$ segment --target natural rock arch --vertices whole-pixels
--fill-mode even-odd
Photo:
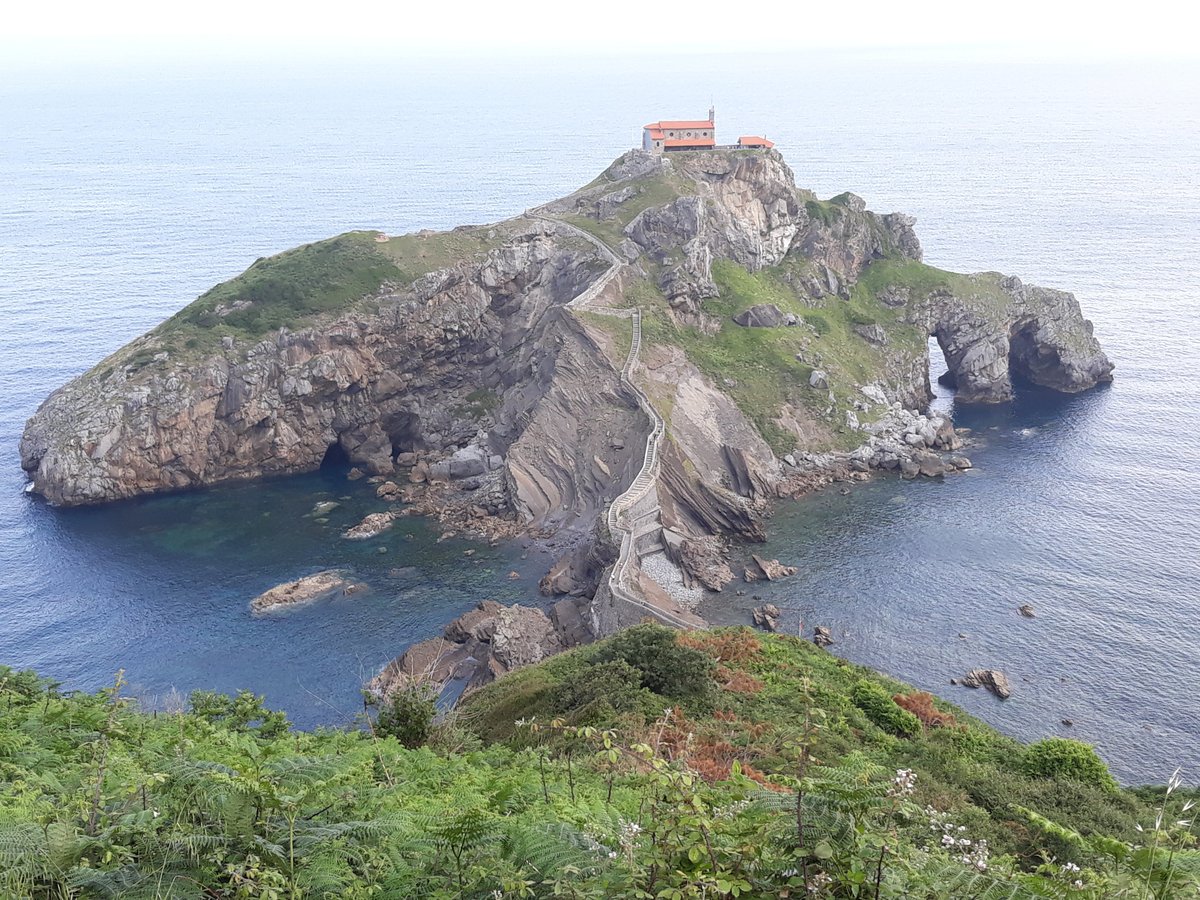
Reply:
[[[963,290],[938,289],[927,295],[929,334],[935,338],[945,357],[948,372],[938,380],[957,389],[957,399],[964,402],[1002,402],[1013,398],[1013,378],[1071,394],[1111,380],[1112,365],[1093,336],[1092,323],[1083,318],[1078,302],[1071,293],[1024,285],[1019,279],[990,273],[964,277]]]

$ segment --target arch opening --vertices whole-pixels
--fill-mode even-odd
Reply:
[[[322,460],[320,467],[321,470],[336,470],[349,468],[351,463],[348,455],[339,441],[334,441],[327,449]]]

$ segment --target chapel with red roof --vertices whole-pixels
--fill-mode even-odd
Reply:
[[[643,149],[656,154],[671,152],[722,149],[771,149],[775,143],[761,136],[742,136],[735,145],[717,145],[715,134],[715,109],[710,107],[708,120],[663,120],[645,125],[643,131]]]

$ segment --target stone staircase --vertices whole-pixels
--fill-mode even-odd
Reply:
[[[624,309],[588,305],[594,302],[620,272],[624,264],[614,251],[598,238],[571,224],[533,211],[530,215],[570,231],[595,246],[610,262],[610,269],[566,305],[569,309],[628,319],[633,323],[631,345],[621,372],[622,381],[635,397],[640,408],[653,424],[646,442],[641,468],[629,487],[610,503],[606,519],[610,535],[619,543],[619,555],[610,572],[608,587],[613,597],[640,609],[665,624],[685,629],[703,626],[703,620],[681,609],[677,612],[647,601],[635,580],[639,558],[637,540],[647,534],[656,534],[653,545],[662,546],[660,512],[656,488],[659,471],[661,446],[665,431],[665,422],[632,377],[639,361],[642,340],[641,313],[640,308]]]

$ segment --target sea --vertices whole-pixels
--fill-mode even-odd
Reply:
[[[784,609],[784,630],[832,629],[835,652],[941,694],[1015,737],[1066,735],[1092,742],[1123,782],[1162,781],[1178,766],[1190,783],[1200,782],[1200,417],[1200,65],[1166,60],[1006,60],[997,56],[808,52],[791,54],[419,59],[373,57],[42,65],[4,68],[0,93],[0,664],[32,668],[72,689],[99,689],[118,676],[147,704],[178,705],[191,689],[253,690],[304,727],[350,723],[361,710],[360,684],[384,663],[482,599],[532,603],[548,558],[520,541],[489,548],[442,537],[434,524],[408,518],[379,542],[348,543],[340,530],[378,506],[370,487],[334,471],[84,509],[57,510],[26,494],[16,446],[25,422],[48,393],[259,257],[355,227],[398,233],[496,220],[576,189],[639,140],[642,122],[703,115],[714,102],[719,135],[764,134],[774,140],[801,184],[825,198],[850,189],[876,210],[914,214],[928,263],[959,271],[996,270],[1076,293],[1117,370],[1112,386],[1070,398],[1023,388],[1011,405],[967,408],[941,387],[935,406],[969,429],[973,471],[940,480],[907,482],[885,477],[778,507],[761,551],[801,570],[779,584],[734,585],[704,605],[714,622],[748,622],[748,607],[770,600]],[[348,567],[371,591],[278,616],[252,617],[247,601],[268,587],[327,566]],[[978,666],[1005,670],[1014,687],[1007,701],[950,682]],[[311,508],[325,500],[340,504],[322,523]]]

